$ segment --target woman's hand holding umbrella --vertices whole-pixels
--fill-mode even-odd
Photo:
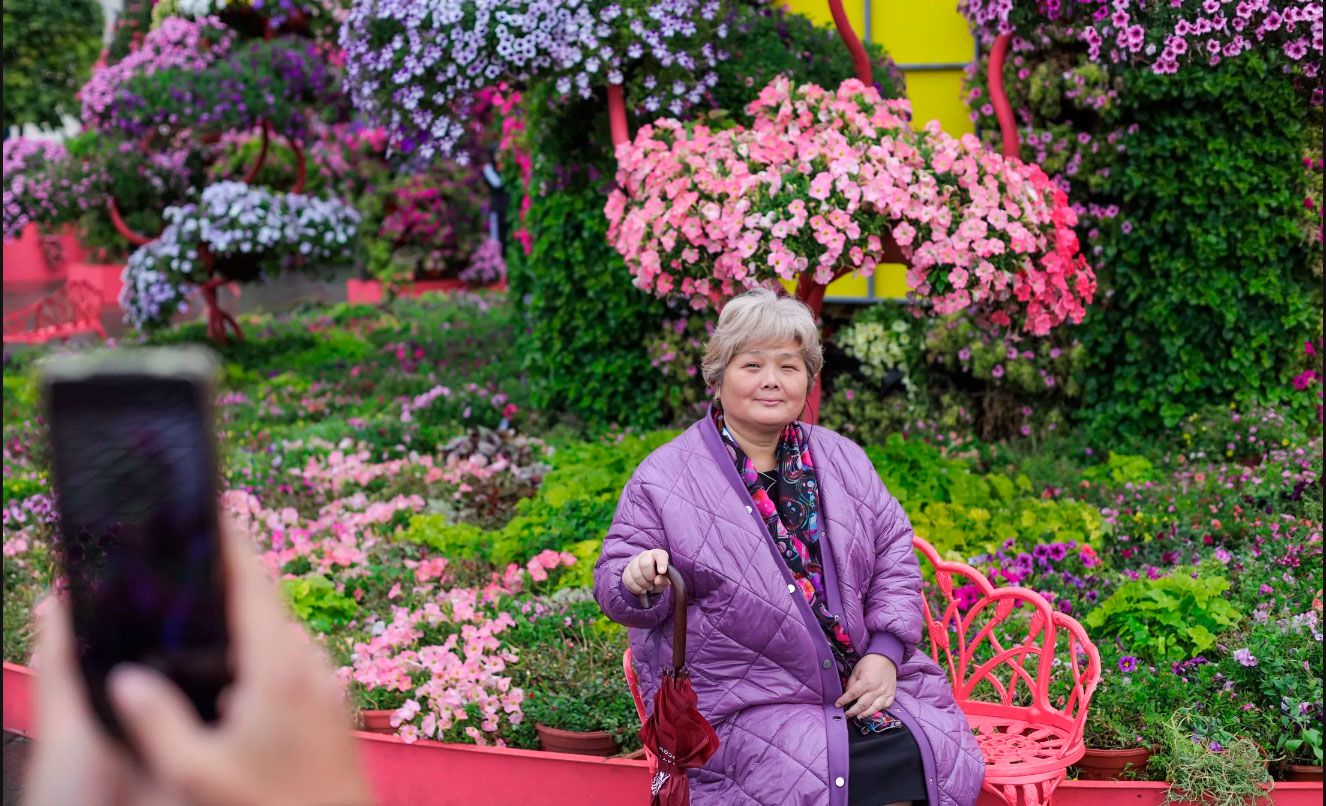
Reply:
[[[661,549],[653,549],[642,552],[630,561],[623,572],[623,581],[628,591],[637,596],[661,591],[671,583],[668,577],[669,563],[668,551]]]

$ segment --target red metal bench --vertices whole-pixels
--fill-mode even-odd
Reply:
[[[70,281],[52,293],[25,307],[4,316],[3,327],[3,343],[36,344],[59,339],[64,340],[81,333],[93,333],[104,340],[107,336],[101,321],[103,295],[95,286],[83,281]]]
[[[1066,769],[1084,755],[1083,730],[1091,697],[1100,679],[1100,656],[1079,622],[1056,610],[1035,591],[1018,587],[995,588],[982,573],[963,563],[943,560],[925,540],[914,538],[914,548],[931,565],[923,586],[925,629],[923,636],[932,657],[947,673],[958,703],[968,719],[987,763],[983,788],[1010,806],[1047,804],[1055,788],[1066,778]],[[642,725],[647,715],[629,649],[623,657],[624,670]],[[646,751],[652,775],[655,759]],[[961,598],[955,592],[973,585]]]

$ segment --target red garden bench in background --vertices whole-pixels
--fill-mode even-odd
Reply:
[[[1083,734],[1090,699],[1101,677],[1099,654],[1079,622],[1053,608],[1045,598],[1030,589],[1015,587],[995,588],[981,572],[963,563],[943,560],[928,542],[914,537],[914,549],[928,561],[931,569],[923,569],[925,630],[923,637],[933,659],[946,671],[958,703],[968,719],[987,762],[984,789],[1010,806],[1035,806],[1048,803],[1055,788],[1065,779],[1067,768],[1085,754]],[[624,670],[642,725],[647,715],[629,649],[623,659]],[[656,760],[646,751],[652,774]]]
[[[82,333],[93,333],[104,340],[107,336],[101,321],[103,294],[88,282],[74,280],[68,282],[55,291],[31,304],[4,316],[3,329],[3,343],[34,344],[63,339]]]

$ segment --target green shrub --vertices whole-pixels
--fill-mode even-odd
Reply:
[[[64,116],[79,117],[76,94],[88,78],[102,43],[103,16],[101,4],[95,0],[9,0],[3,7],[3,128],[25,124],[54,129],[63,128]]]
[[[1120,486],[1130,483],[1135,484],[1158,480],[1159,476],[1152,462],[1143,456],[1119,454],[1109,450],[1107,463],[1087,468],[1082,474],[1083,478],[1096,482],[1107,482]]]
[[[1191,68],[1174,77],[1155,75],[1143,68],[1126,72],[1121,114],[1141,127],[1128,141],[1127,156],[1110,177],[1109,186],[1123,213],[1103,226],[1102,253],[1093,261],[1103,293],[1080,328],[1088,354],[1085,394],[1093,430],[1102,437],[1126,430],[1148,435],[1177,425],[1185,415],[1204,406],[1226,402],[1280,404],[1293,392],[1288,383],[1294,348],[1321,332],[1321,287],[1312,270],[1312,250],[1304,247],[1296,215],[1306,193],[1308,177],[1300,164],[1308,114],[1290,81],[1272,77],[1259,54],[1247,53],[1216,68]]]
[[[729,34],[724,46],[731,56],[717,65],[718,83],[712,92],[714,106],[726,110],[738,120],[745,120],[744,108],[777,75],[788,75],[803,83],[814,83],[833,90],[844,80],[855,77],[855,69],[850,54],[833,28],[817,25],[803,15],[766,5],[756,8],[741,6],[734,9],[729,20]],[[905,97],[902,73],[876,42],[865,45],[872,63],[873,77],[884,98]]]
[[[354,599],[337,592],[335,584],[325,576],[318,574],[310,574],[293,579],[283,579],[280,585],[294,616],[320,633],[329,633],[349,622],[356,614],[358,607]]]
[[[649,363],[645,339],[654,333],[662,319],[663,303],[635,288],[621,257],[608,245],[603,210],[606,197],[595,184],[555,189],[547,179],[535,194],[525,222],[534,239],[530,256],[519,255],[519,247],[509,250],[509,279],[513,294],[525,299],[526,328],[519,339],[535,407],[541,411],[562,413],[590,424],[652,425],[660,419],[661,376]]]
[[[1097,548],[1108,527],[1097,508],[1074,500],[1049,500],[1024,497],[998,500],[989,506],[970,506],[957,503],[934,502],[907,509],[915,532],[952,559],[964,559],[982,554],[994,555],[1009,539],[1013,539],[1015,550],[1029,551],[1039,544],[1074,541]]]
[[[513,684],[525,690],[524,722],[504,729],[508,742],[522,748],[538,748],[534,727],[536,723],[565,730],[582,731],[604,730],[612,734],[626,752],[639,747],[639,722],[631,695],[622,677],[622,656],[627,646],[626,629],[604,618],[593,600],[579,600],[564,604],[553,603],[551,611],[541,616],[519,617],[515,626],[503,634],[504,642],[518,651],[521,660],[509,667]]]
[[[1154,662],[1178,661],[1193,657],[1213,647],[1219,634],[1237,625],[1241,618],[1237,609],[1224,598],[1231,584],[1225,578],[1216,576],[1193,576],[1180,572],[1155,579],[1139,579],[1125,583],[1085,617],[1084,623],[1095,639],[1117,639],[1135,656]]]

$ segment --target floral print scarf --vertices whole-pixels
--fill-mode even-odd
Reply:
[[[744,453],[724,422],[721,405],[715,401],[712,411],[716,426],[734,464],[792,577],[823,629],[835,658],[844,689],[851,673],[860,658],[844,629],[840,617],[829,610],[823,575],[821,539],[823,535],[818,515],[818,481],[805,433],[800,423],[794,422],[784,428],[775,454],[776,481],[770,485],[758,472],[753,461]],[[882,710],[853,719],[862,734],[878,733],[900,726],[900,722]]]

